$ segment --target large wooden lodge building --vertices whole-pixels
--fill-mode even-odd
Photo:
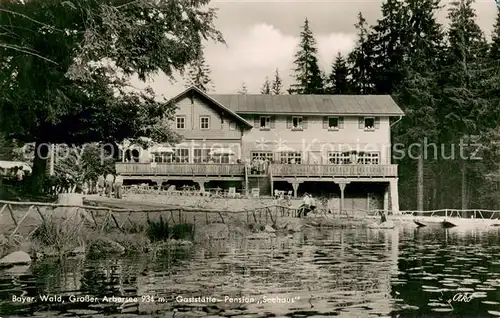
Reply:
[[[247,191],[258,188],[259,195],[271,195],[276,190],[293,191],[294,196],[300,196],[303,192],[339,197],[340,210],[382,208],[397,213],[399,209],[397,165],[391,164],[391,126],[404,114],[391,97],[386,95],[225,95],[207,94],[192,86],[173,98],[178,108],[172,126],[185,139],[178,145],[156,145],[148,149],[138,149],[132,146],[122,152],[122,162],[116,163],[116,170],[129,183],[145,182],[159,185],[192,183],[204,190],[210,186],[233,187]],[[259,166],[265,169],[253,169],[257,159],[261,160]]]

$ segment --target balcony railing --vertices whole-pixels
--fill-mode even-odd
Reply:
[[[274,164],[270,166],[273,177],[288,177],[292,176],[297,177],[397,177],[397,165],[332,165],[334,164],[326,165],[289,164]]]
[[[226,176],[243,177],[245,173],[244,164],[210,164],[188,163],[158,163],[155,165],[148,163],[116,163],[116,172],[126,176]],[[327,165],[293,164],[272,164],[268,167],[273,177],[397,177],[397,165],[335,165],[331,164]]]
[[[116,163],[116,172],[123,175],[136,176],[185,176],[244,176],[244,164],[201,164],[189,163],[185,164],[177,163],[158,163],[155,165],[148,163]]]

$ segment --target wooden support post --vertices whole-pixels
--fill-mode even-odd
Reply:
[[[350,181],[344,180],[338,180],[340,181],[335,181],[339,186],[341,194],[340,201],[340,210],[339,214],[341,214],[344,212],[345,204],[345,189],[346,185],[350,183]]]
[[[293,181],[289,183],[293,184],[292,185],[294,194],[294,198],[297,198],[298,194],[298,188],[301,183],[302,182],[294,181]]]
[[[395,214],[399,214],[399,203],[398,184],[398,178],[394,178],[394,179],[390,181],[390,188],[391,206],[391,210],[393,215]]]

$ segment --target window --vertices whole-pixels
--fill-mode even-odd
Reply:
[[[302,154],[299,152],[284,152],[282,153],[281,154],[281,164],[301,164],[302,162]]]
[[[186,120],[185,116],[177,116],[176,119],[176,128],[179,129],[185,129],[185,124]]]
[[[201,116],[200,119],[200,129],[205,129],[205,130],[210,128],[210,117],[208,116]]]
[[[274,159],[273,152],[269,151],[259,151],[257,152],[251,152],[251,156],[252,160],[261,158],[265,160],[266,159],[268,159],[270,161],[272,161]]]
[[[260,128],[263,129],[270,129],[271,116],[261,116],[260,119]]]
[[[175,156],[174,161],[177,163],[188,163],[189,161],[189,149],[185,148],[178,148],[176,149],[175,150]]]
[[[173,154],[169,153],[155,153],[153,158],[153,162],[160,163],[172,163],[173,159]]]
[[[334,152],[328,152],[328,162],[331,164],[338,164],[336,165],[343,164],[348,164],[350,161],[350,153],[348,152],[343,152],[338,151]]]
[[[229,164],[230,162],[230,155],[226,154],[224,154],[220,155],[212,156],[212,159],[214,163],[221,164]]]
[[[373,117],[365,117],[364,120],[364,126],[365,130],[374,130],[375,128],[375,118]]]
[[[338,130],[339,128],[339,118],[337,117],[329,117],[328,120],[328,129],[331,130]]]
[[[229,125],[229,130],[236,130],[236,123],[234,122],[230,122]]]
[[[378,152],[362,152],[358,154],[358,158],[357,163],[360,164],[379,164],[380,160],[380,153]]]
[[[292,129],[303,129],[303,118],[299,116],[293,116],[292,119]]]
[[[194,153],[193,162],[196,163],[208,163],[209,159],[210,148],[202,148],[200,149],[194,149]]]

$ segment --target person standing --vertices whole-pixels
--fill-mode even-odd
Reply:
[[[108,173],[105,180],[106,186],[106,196],[110,198],[112,194],[113,188],[114,178],[113,174],[109,173]]]
[[[117,174],[114,181],[114,185],[115,197],[119,199],[123,198],[122,197],[122,194],[123,178],[121,175],[122,174]]]
[[[98,176],[97,183],[97,194],[102,197],[104,189],[105,185],[105,178],[103,174],[102,174]]]

